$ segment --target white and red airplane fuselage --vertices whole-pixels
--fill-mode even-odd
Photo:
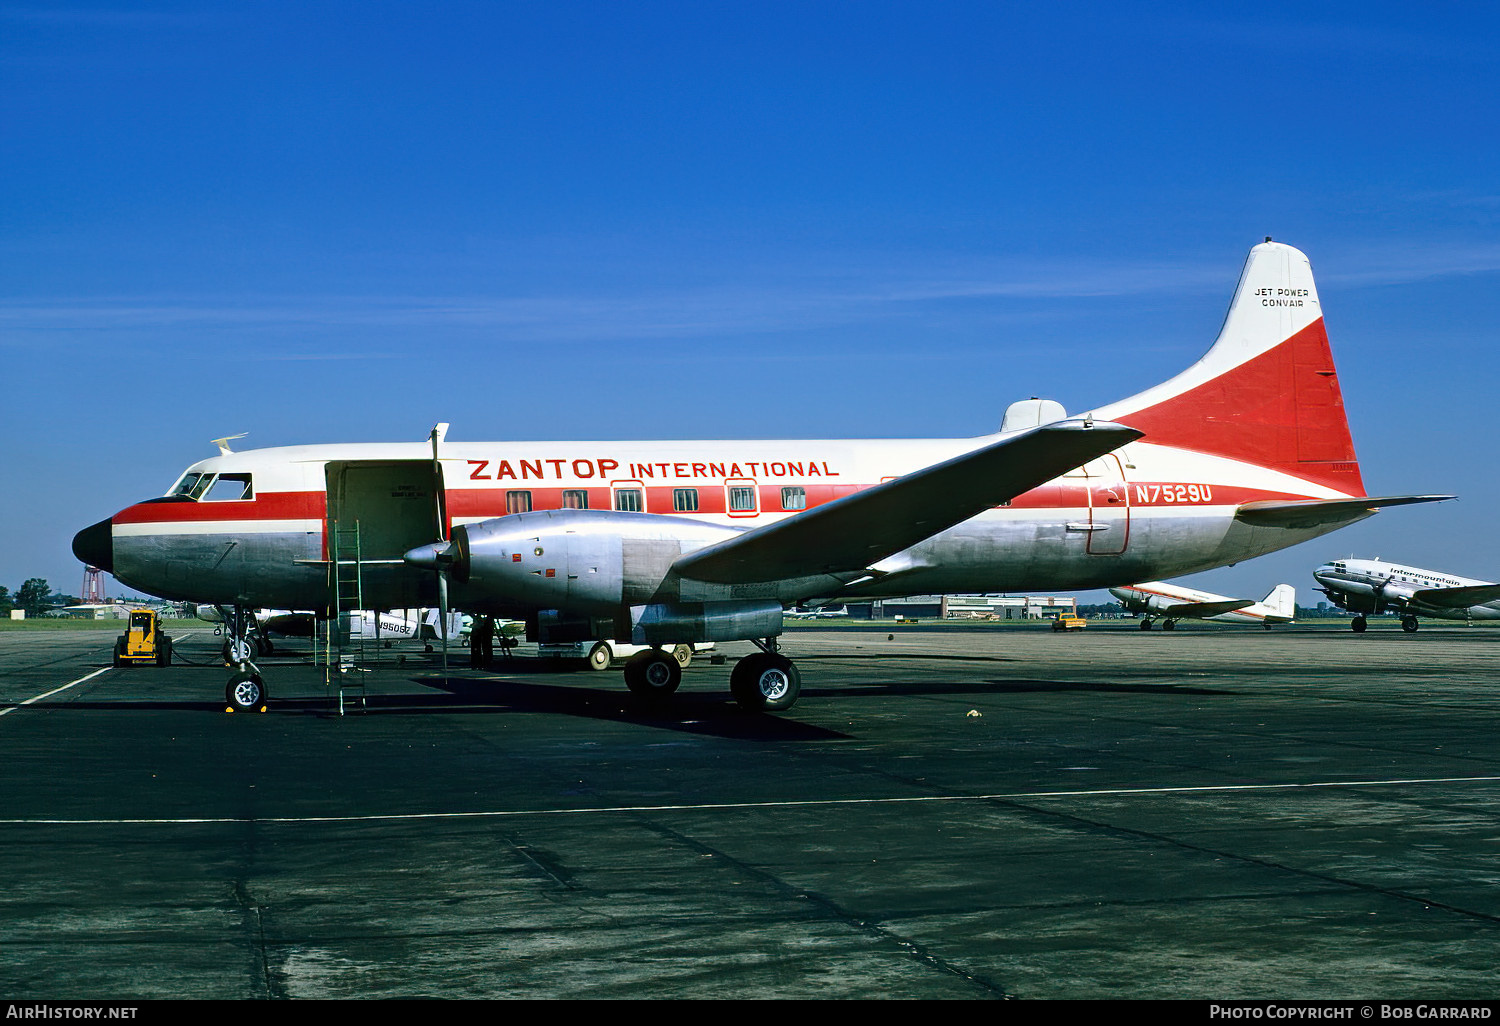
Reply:
[[[508,442],[426,442],[314,445],[223,453],[190,466],[167,496],[134,505],[78,534],[74,552],[142,592],[198,602],[327,610],[336,562],[349,559],[356,534],[367,608],[433,606],[442,574],[454,608],[497,615],[611,618],[619,641],[711,641],[775,636],[784,606],[900,595],[1101,588],[1192,573],[1282,549],[1369,516],[1377,507],[1431,497],[1369,498],[1364,493],[1309,263],[1292,247],[1266,242],[1252,250],[1218,341],[1200,361],[1164,384],[1072,419],[1054,402],[1030,399],[1012,405],[998,434],[962,439]]]

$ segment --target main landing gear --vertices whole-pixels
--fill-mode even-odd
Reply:
[[[741,707],[749,711],[785,711],[793,706],[800,694],[800,674],[792,660],[780,654],[774,637],[764,641],[752,640],[762,651],[746,656],[737,662],[731,674],[730,692]]]
[[[1162,622],[1162,630],[1174,630],[1177,622],[1175,619],[1165,618]],[[1152,630],[1153,621],[1148,618],[1143,618],[1138,629],[1145,630]]]
[[[1351,630],[1356,633],[1362,633],[1366,631],[1367,627],[1367,621],[1365,617],[1361,615],[1351,619]]]
[[[224,646],[225,659],[234,669],[226,685],[225,695],[228,712],[265,712],[268,706],[268,693],[262,676],[252,660],[260,633],[254,630],[254,618],[244,606],[235,605],[232,612],[220,606],[224,619],[226,638]]]
[[[1412,615],[1404,615],[1401,619],[1401,624],[1403,631],[1410,633],[1418,630],[1418,621],[1416,616]]]
[[[792,660],[778,653],[775,638],[763,640],[751,639],[760,650],[740,659],[731,671],[730,690],[737,703],[748,711],[785,711],[794,705],[800,693],[800,674]],[[627,686],[632,693],[642,697],[657,698],[673,694],[681,684],[682,664],[672,653],[653,649],[633,656],[626,663],[624,673]]]

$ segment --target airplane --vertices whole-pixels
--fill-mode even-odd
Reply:
[[[1251,249],[1217,340],[1199,361],[1160,385],[1072,417],[1054,399],[1022,399],[1008,406],[997,433],[956,439],[519,442],[447,442],[447,423],[435,426],[425,442],[305,445],[220,453],[189,466],[168,491],[79,531],[72,546],[77,557],[143,592],[244,608],[332,609],[349,568],[361,569],[364,605],[382,608],[433,606],[526,620],[530,641],[604,638],[654,646],[625,664],[625,685],[637,695],[670,695],[681,683],[681,667],[658,645],[748,640],[758,649],[734,664],[729,692],[748,711],[788,710],[800,693],[800,672],[779,643],[787,608],[928,594],[1084,590],[1194,573],[1276,551],[1367,518],[1383,507],[1450,499],[1439,495],[1367,496],[1352,443],[1309,260],[1300,250],[1268,240]],[[264,707],[267,686],[257,667],[239,663],[225,688],[230,709]]]
[[[1272,625],[1291,623],[1295,618],[1295,590],[1290,584],[1279,584],[1259,603],[1246,599],[1236,599],[1158,581],[1107,589],[1128,611],[1142,613],[1140,630],[1151,630],[1154,616],[1161,616],[1163,630],[1173,630],[1179,619],[1190,618],[1233,623],[1261,624],[1269,630]]]
[[[1363,632],[1367,627],[1366,614],[1399,613],[1403,630],[1414,633],[1418,628],[1418,616],[1466,621],[1500,619],[1500,584],[1458,577],[1450,574],[1370,559],[1349,558],[1330,562],[1315,569],[1313,576],[1334,605],[1357,614],[1351,621],[1352,631]]]
[[[404,609],[388,611],[354,610],[348,616],[350,638],[391,642],[416,639],[425,641],[442,640],[458,640],[468,635],[468,624],[462,614],[449,614],[447,631],[443,632],[439,609]],[[227,638],[223,647],[226,661],[245,662],[255,655],[270,655],[275,650],[271,636],[312,638],[317,618],[316,612],[261,608],[247,611],[248,633],[244,639]],[[219,605],[198,603],[194,606],[196,618],[219,625],[216,631],[232,620],[232,615]],[[237,644],[250,647],[237,648]]]
[[[807,608],[799,607],[785,612],[785,618],[798,620],[813,619],[847,618],[849,614],[845,606],[829,607]]]

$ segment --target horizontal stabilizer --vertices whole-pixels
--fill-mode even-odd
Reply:
[[[1173,618],[1206,618],[1245,608],[1255,604],[1251,599],[1228,599],[1223,601],[1207,602],[1179,603],[1161,610],[1162,615]]]
[[[685,578],[718,583],[750,583],[858,571],[1139,438],[1142,433],[1115,423],[1071,418],[1017,433],[984,447],[685,555],[674,563],[674,570]]]
[[[1415,495],[1326,500],[1297,500],[1293,501],[1265,500],[1241,504],[1236,513],[1236,520],[1250,525],[1286,528],[1311,528],[1333,523],[1356,520],[1370,515],[1385,507],[1450,500],[1454,495]]]
[[[1411,601],[1417,604],[1432,607],[1459,609],[1500,600],[1500,585],[1489,584],[1449,588],[1423,589],[1414,593]]]

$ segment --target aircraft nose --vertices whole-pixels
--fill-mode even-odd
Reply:
[[[87,565],[109,572],[113,571],[112,519],[106,519],[80,531],[76,534],[72,544],[72,551],[79,560]]]

